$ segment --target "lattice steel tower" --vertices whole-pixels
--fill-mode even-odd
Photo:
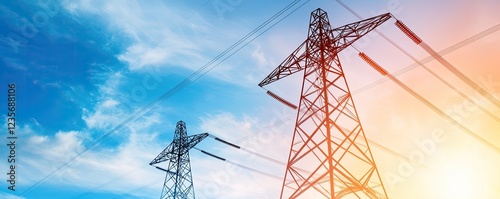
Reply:
[[[149,165],[154,165],[163,162],[168,161],[168,168],[166,169],[156,166],[154,167],[166,172],[166,175],[162,192],[160,199],[195,199],[194,187],[192,177],[189,155],[189,150],[208,136],[208,133],[199,134],[190,136],[187,136],[186,124],[182,121],[176,123],[176,129],[172,143],[165,148]]]
[[[389,13],[336,28],[331,28],[326,12],[318,8],[311,15],[308,36],[306,40],[269,75],[258,85],[261,87],[300,71],[304,71],[302,88],[294,132],[281,193],[281,198],[388,198],[383,185],[358,116],[338,55],[339,52],[390,18]]]

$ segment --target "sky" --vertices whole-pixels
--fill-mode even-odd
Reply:
[[[172,140],[176,123],[181,120],[186,122],[188,134],[208,133],[241,146],[244,150],[238,150],[208,137],[196,146],[245,167],[240,167],[210,157],[196,150],[191,150],[190,155],[196,198],[279,198],[285,166],[245,152],[249,150],[281,162],[287,162],[296,115],[295,111],[266,95],[266,88],[295,104],[299,102],[302,75],[293,75],[262,88],[257,85],[306,39],[310,12],[318,8],[327,11],[332,26],[336,27],[360,20],[347,7],[363,18],[390,12],[470,79],[500,99],[500,14],[497,0],[463,0],[421,1],[407,0],[341,1],[346,7],[334,0],[268,1],[259,0],[147,1],[48,0],[35,3],[31,1],[1,1],[0,6],[0,71],[0,115],[2,122],[0,171],[9,172],[7,137],[8,85],[15,84],[16,100],[16,191],[8,190],[7,174],[1,177],[0,198],[17,199],[58,198],[160,198],[165,173],[148,165]],[[476,107],[422,68],[412,58],[425,61],[426,66],[496,117],[500,117],[500,108],[480,95],[414,43],[393,25],[395,20],[391,19],[377,29],[411,56],[406,55],[375,31],[354,43],[355,48],[364,52],[408,86],[472,131],[472,135],[450,123],[392,82],[383,77],[359,58],[354,48],[347,48],[339,54],[358,114],[366,135],[372,142],[372,152],[390,199],[500,198],[500,157],[497,152],[474,137],[480,137],[500,149],[500,122]],[[270,23],[264,23],[288,5],[293,6]],[[420,156],[420,164],[411,163],[406,160]]]

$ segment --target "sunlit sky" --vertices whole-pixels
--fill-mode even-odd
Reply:
[[[326,11],[334,28],[360,19],[336,1],[302,0],[214,63],[210,64],[212,60],[293,1],[238,0],[178,1],[100,1],[96,0],[56,1],[45,3],[18,1],[0,2],[0,50],[1,54],[0,95],[2,132],[6,132],[7,83],[16,83],[17,160],[16,191],[7,190],[7,175],[2,175],[0,198],[18,199],[23,198],[160,198],[165,172],[148,165],[172,140],[176,122],[185,120],[189,135],[207,132],[248,149],[282,162],[288,157],[296,112],[270,97],[257,84],[285,59],[307,36],[310,13],[319,7]],[[353,48],[348,48],[339,54],[358,113],[367,137],[375,144],[370,147],[390,199],[500,198],[500,154],[450,123],[392,82],[386,79],[361,60]],[[500,5],[497,0],[433,0],[349,1],[343,0],[344,4],[365,19],[388,11],[402,21],[436,51],[443,51],[443,57],[468,77],[495,96],[500,98]],[[265,175],[220,161],[194,150],[190,152],[196,198],[279,198],[285,166],[258,157],[207,138],[196,147],[273,176]],[[482,138],[500,148],[500,123],[469,103],[462,97],[419,66],[415,62],[374,31],[353,44],[393,74],[407,68],[396,77]],[[500,108],[477,93],[437,61],[427,59],[426,66],[499,118]],[[419,61],[430,56],[394,26],[393,18],[377,29]],[[265,87],[296,105],[300,95],[301,75],[293,75]],[[2,133],[0,172],[8,172],[7,133]],[[189,84],[175,89],[177,85],[197,71],[195,78],[189,78]],[[421,156],[420,165],[406,160]],[[465,40],[483,31],[487,32],[474,40]],[[115,127],[124,127],[111,134]]]

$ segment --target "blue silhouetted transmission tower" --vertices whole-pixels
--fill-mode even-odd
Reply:
[[[166,172],[166,175],[162,192],[160,199],[194,199],[195,197],[189,154],[189,150],[209,135],[208,133],[199,134],[190,136],[187,135],[186,124],[182,121],[177,122],[174,138],[171,144],[166,147],[149,165],[153,165],[164,162],[168,162],[168,168],[166,169],[156,166],[156,168]]]

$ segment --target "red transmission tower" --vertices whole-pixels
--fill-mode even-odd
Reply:
[[[389,13],[335,28],[331,28],[326,12],[320,9],[311,12],[308,36],[306,40],[269,75],[258,85],[262,87],[297,72],[304,70],[304,74],[301,94],[294,133],[281,192],[281,198],[368,198],[388,198],[375,163],[362,127],[338,56],[339,52],[384,22],[391,18]]]

